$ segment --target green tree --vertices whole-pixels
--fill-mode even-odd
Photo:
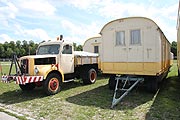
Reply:
[[[14,41],[10,41],[9,45],[9,49],[10,48],[14,51],[16,46],[15,45]]]
[[[22,48],[20,50],[20,56],[24,56],[27,55],[25,50],[26,49]]]
[[[35,44],[32,40],[30,41],[29,42],[29,54],[34,55],[36,54],[36,50],[38,46],[38,44]]]
[[[16,47],[14,51],[17,55],[19,58],[21,55],[20,49],[22,48],[21,43],[20,39],[19,41],[18,39],[16,42]]]
[[[10,48],[7,48],[7,52],[6,50],[5,53],[7,57],[5,58],[10,58],[11,57],[13,52],[12,48],[8,47]]]
[[[73,43],[74,49],[75,52],[77,48],[75,47],[77,46],[76,43]]]
[[[16,42],[16,47],[20,49],[21,47],[21,41],[19,40],[17,41]]]
[[[8,47],[9,47],[9,43],[6,41],[3,45],[5,51],[7,51]]]
[[[78,47],[76,43],[73,43],[74,49],[76,51],[82,51],[83,49],[82,50],[82,45],[78,45]]]
[[[27,41],[25,40],[22,41],[23,45],[22,43],[22,49],[26,50],[25,51],[25,54],[23,55],[28,55],[29,53],[29,46]]]
[[[175,55],[173,56],[177,56],[177,42],[175,41],[173,41],[171,45],[171,52]]]
[[[5,56],[4,52],[5,52],[3,45],[4,44],[0,44],[0,58],[4,58]]]
[[[83,49],[82,45],[78,45],[76,49],[78,51],[82,51]]]

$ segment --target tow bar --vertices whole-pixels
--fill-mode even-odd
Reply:
[[[116,84],[113,98],[111,108],[112,108],[118,104],[133,88],[139,83],[144,81],[144,78],[135,76],[131,76],[129,75],[124,77],[122,76],[116,76],[115,79],[117,81]],[[118,98],[117,97],[117,93],[120,89],[120,93],[121,92],[123,93],[119,95],[121,96]],[[121,81],[122,84],[123,82],[122,88],[118,88],[119,83]],[[130,83],[133,82],[133,84],[129,85],[129,83]],[[128,89],[127,87],[128,85]]]

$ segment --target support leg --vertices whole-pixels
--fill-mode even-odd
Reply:
[[[130,92],[140,81],[145,80],[142,78],[129,78],[127,77],[126,79],[127,81],[125,81],[125,82],[122,89],[119,90],[124,91],[126,91],[118,98],[116,98],[116,95],[118,90],[118,86],[119,80],[123,80],[120,78],[116,78],[116,80],[117,80],[114,94],[112,103],[111,108],[112,108],[116,105]],[[125,85],[127,82],[128,80],[131,81],[135,81],[128,89],[124,89]]]

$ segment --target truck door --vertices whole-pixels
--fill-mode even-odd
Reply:
[[[60,65],[62,70],[63,70],[64,74],[73,73],[74,71],[74,60],[73,47],[71,45],[67,44],[63,46],[63,49],[61,55],[61,59],[60,57],[61,61]]]

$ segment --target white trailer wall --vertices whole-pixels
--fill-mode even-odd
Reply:
[[[105,73],[126,74],[147,75],[153,75],[160,74],[166,70],[168,69],[170,61],[169,62],[169,57],[167,57],[170,53],[170,43],[169,43],[164,35],[161,30],[155,22],[147,18],[141,17],[132,17],[130,18],[125,18],[112,21],[108,23],[103,27],[101,31],[102,43],[101,67],[101,68],[104,74]],[[120,35],[121,37],[121,43],[117,43],[117,34],[123,34],[125,35]]]

